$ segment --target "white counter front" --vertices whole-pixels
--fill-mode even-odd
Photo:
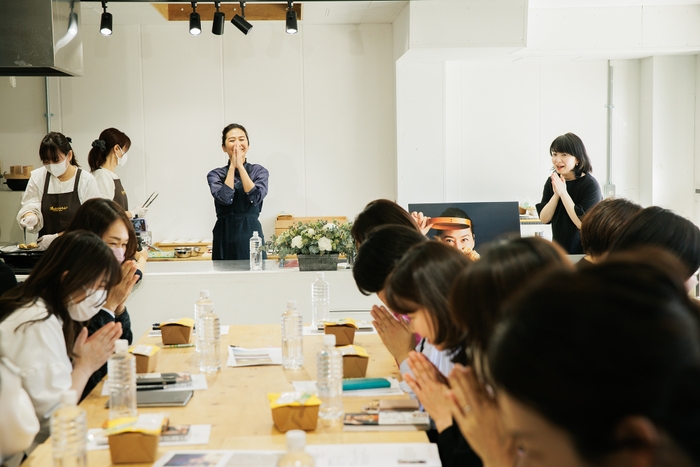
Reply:
[[[311,285],[318,273],[312,272],[301,272],[296,268],[278,268],[276,261],[267,260],[262,271],[250,271],[248,261],[198,261],[148,262],[142,282],[135,287],[127,302],[134,335],[139,336],[154,323],[173,318],[192,317],[195,302],[201,289],[208,289],[216,311],[222,325],[237,324],[261,324],[278,323],[288,300],[296,300],[306,324],[311,321]],[[369,319],[369,311],[373,304],[380,303],[375,296],[366,297],[359,292],[353,279],[351,270],[325,271],[325,279],[330,283],[331,311],[338,317],[353,317],[357,319]]]

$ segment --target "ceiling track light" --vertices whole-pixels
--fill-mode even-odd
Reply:
[[[235,26],[246,36],[250,30],[253,26],[252,24],[245,20],[245,2],[241,0],[240,4],[241,8],[241,17],[237,14],[232,18],[231,23]]]
[[[190,15],[189,24],[189,28],[190,34],[195,35],[201,35],[201,19],[199,13],[196,12],[196,6],[197,2],[191,2],[193,12]]]
[[[287,34],[295,34],[298,32],[297,17],[296,11],[293,10],[293,0],[288,0],[288,6],[286,16],[286,30]]]
[[[225,17],[225,13],[220,12],[220,2],[214,2],[216,10],[214,14],[212,28],[212,33],[216,35],[221,35],[224,33]]]
[[[107,1],[102,1],[103,12],[101,16],[100,29],[100,33],[105,36],[108,36],[112,34],[113,18],[111,13],[107,12]]]

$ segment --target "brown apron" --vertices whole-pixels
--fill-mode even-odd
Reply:
[[[128,200],[127,196],[120,179],[114,179],[115,188],[113,201],[120,205],[126,212],[128,209]]]
[[[81,173],[81,169],[78,167],[75,177],[73,192],[48,194],[48,190],[51,174],[47,172],[43,195],[41,203],[41,213],[43,217],[43,227],[39,233],[40,236],[58,233],[65,230],[73,216],[81,205],[81,203],[78,192],[78,186]]]

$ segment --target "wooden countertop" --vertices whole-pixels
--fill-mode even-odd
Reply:
[[[167,450],[256,449],[285,450],[285,436],[274,427],[266,393],[293,391],[292,381],[316,379],[315,355],[322,345],[322,336],[304,336],[304,368],[297,371],[284,370],[279,366],[268,366],[237,368],[225,367],[228,346],[263,347],[280,346],[280,325],[260,325],[231,326],[228,335],[222,336],[222,371],[207,378],[209,388],[205,391],[197,391],[185,408],[141,408],[139,412],[169,412],[171,424],[212,424],[211,437],[208,445],[159,448],[159,457]],[[344,432],[339,428],[320,427],[307,434],[307,444],[414,442],[429,442],[424,431],[380,432]],[[356,334],[355,343],[365,348],[370,356],[367,377],[400,376],[394,360],[376,334]],[[161,349],[156,371],[199,373],[197,355],[193,348]],[[108,398],[101,395],[102,383],[80,404],[88,412],[88,428],[100,427],[109,415],[105,405]],[[23,466],[30,467],[52,467],[50,439],[35,450]],[[88,466],[111,465],[109,450],[88,451]],[[344,402],[345,412],[360,412],[362,405],[377,398],[345,397]],[[139,343],[160,344],[160,338],[141,337]]]

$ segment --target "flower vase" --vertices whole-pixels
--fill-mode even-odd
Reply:
[[[333,271],[337,270],[338,254],[316,255],[301,255],[297,255],[299,267],[299,271]]]

